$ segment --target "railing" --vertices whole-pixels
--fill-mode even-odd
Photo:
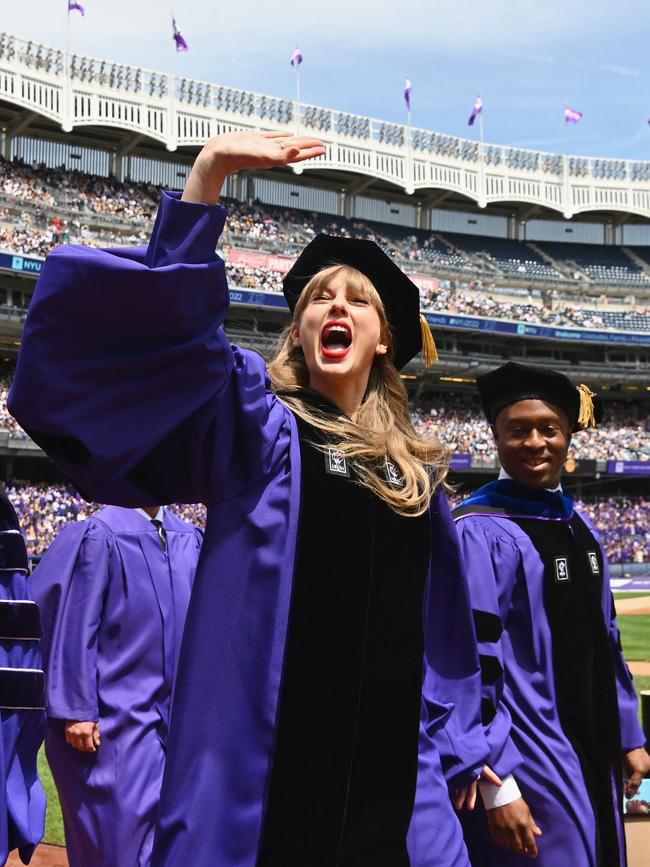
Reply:
[[[482,206],[499,201],[535,203],[561,212],[567,217],[590,210],[620,211],[650,217],[650,162],[557,154],[480,142],[332,109],[77,54],[72,54],[4,33],[0,35],[0,97],[59,122],[65,131],[86,124],[120,127],[162,142],[171,152],[180,146],[197,147],[215,133],[238,128],[264,128],[297,129],[320,136],[329,147],[325,156],[296,168],[297,173],[313,165],[382,178],[411,193],[418,189],[445,189],[462,193]]]

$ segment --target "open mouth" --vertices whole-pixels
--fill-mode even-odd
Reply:
[[[350,327],[346,322],[338,321],[332,321],[325,324],[321,333],[321,348],[323,355],[327,358],[337,359],[345,357],[349,351],[352,343],[352,336]]]

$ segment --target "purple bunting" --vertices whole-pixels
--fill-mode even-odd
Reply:
[[[78,11],[81,13],[82,17],[85,16],[85,9],[83,5],[77,0],[68,0],[68,11]]]
[[[411,97],[412,85],[410,80],[407,76],[405,83],[404,94],[404,98],[407,110],[410,111],[411,109]]]
[[[295,67],[298,67],[303,61],[303,56],[298,46],[296,48],[291,56],[290,60],[290,64]]]
[[[567,106],[564,110],[564,118],[566,123],[571,123],[576,124],[583,118],[583,113]]]
[[[482,99],[479,94],[476,99],[470,117],[469,115],[468,124],[469,126],[473,126],[476,119],[483,111],[483,106]]]
[[[176,23],[175,18],[173,18],[173,39],[176,45],[176,52],[187,52],[189,48],[188,44],[178,29]]]

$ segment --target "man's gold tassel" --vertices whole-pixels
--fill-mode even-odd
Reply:
[[[577,385],[580,397],[580,404],[578,420],[579,427],[583,430],[587,428],[596,426],[595,413],[593,399],[597,394],[591,391],[588,386],[584,384]]]
[[[428,323],[424,315],[420,314],[420,322],[422,337],[422,348],[424,363],[427,368],[438,362],[438,354],[435,342]]]

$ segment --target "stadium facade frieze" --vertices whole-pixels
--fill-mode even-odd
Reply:
[[[295,172],[342,172],[380,180],[412,194],[423,190],[441,190],[459,194],[483,207],[500,202],[520,202],[547,208],[568,218],[591,211],[615,211],[650,218],[650,162],[563,155],[476,141],[268,95],[68,52],[0,32],[0,98],[24,111],[12,129],[5,130],[3,146],[35,116],[47,119],[67,132],[77,128],[103,127],[123,130],[132,136],[128,147],[141,138],[161,145],[169,152],[200,147],[210,136],[235,129],[275,129],[304,132],[322,137],[328,148],[324,156],[296,167]]]

